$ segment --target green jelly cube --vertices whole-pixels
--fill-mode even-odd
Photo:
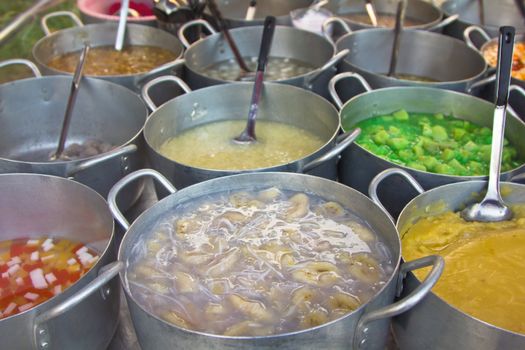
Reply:
[[[376,144],[381,145],[386,144],[387,140],[391,137],[390,136],[386,130],[381,130],[371,137]]]
[[[401,138],[391,138],[387,140],[387,144],[391,147],[396,150],[401,150],[406,148],[409,146],[409,142],[407,139]]]
[[[409,119],[409,115],[406,110],[402,109],[402,110],[397,111],[392,114],[396,120],[407,120]]]
[[[449,138],[446,130],[443,126],[437,125],[432,127],[432,138],[437,141],[443,141]]]

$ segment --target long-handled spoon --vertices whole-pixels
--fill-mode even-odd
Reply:
[[[222,31],[230,47],[239,66],[241,71],[238,80],[250,74],[251,73],[240,53],[237,46],[234,41],[229,32],[227,24],[218,8],[215,0],[208,0],[207,3],[209,9],[212,15],[216,18],[221,31]]]
[[[394,40],[393,44],[391,57],[389,70],[387,74],[389,76],[394,76],[396,67],[399,50],[399,40],[403,25],[406,7],[406,0],[400,0],[397,7],[396,14],[396,18],[394,30]]]
[[[461,217],[467,221],[478,221],[485,222],[502,221],[511,219],[513,214],[509,207],[505,205],[500,194],[500,170],[505,126],[506,110],[509,94],[509,88],[511,72],[515,30],[513,27],[505,26],[500,28],[497,70],[497,80],[496,103],[494,114],[492,138],[491,154],[487,192],[482,201],[469,206],[461,212]]]
[[[256,10],[256,0],[251,0],[248,8],[246,13],[245,20],[253,20],[255,16]]]
[[[255,127],[255,121],[257,114],[259,101],[262,90],[265,69],[272,42],[276,21],[275,17],[269,16],[265,19],[262,38],[259,52],[258,63],[249,111],[247,125],[240,135],[233,139],[234,143],[245,144],[256,142]]]
[[[484,25],[485,23],[485,16],[484,5],[484,1],[482,0],[478,0],[478,13],[479,17],[480,25]]]
[[[365,7],[368,15],[370,19],[373,26],[376,27],[378,26],[376,12],[373,5],[371,0],[365,0]]]
[[[523,0],[515,0],[516,5],[518,8],[523,19],[525,20],[525,6],[523,2]]]
[[[83,72],[85,63],[90,47],[89,45],[85,45],[82,51],[74,74],[70,91],[67,103],[64,117],[59,140],[57,148],[54,154],[50,158],[50,160],[56,160],[60,158],[63,152],[68,132],[73,111],[80,85],[81,80],[83,76]]]
[[[129,8],[129,0],[122,0],[119,19],[116,39],[115,44],[115,50],[120,51],[122,50],[124,42],[125,31],[126,27],[127,20]]]

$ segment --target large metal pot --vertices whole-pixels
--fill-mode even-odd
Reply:
[[[456,92],[439,89],[407,87],[377,89],[354,97],[345,103],[340,112],[343,131],[354,127],[359,121],[383,114],[388,114],[401,109],[405,109],[410,112],[437,113],[450,114],[458,118],[468,120],[480,125],[492,128],[493,104],[472,96]],[[445,184],[469,180],[479,180],[487,177],[481,176],[462,176],[446,175],[426,172],[402,166],[386,160],[375,155],[355,143],[344,151],[339,166],[339,180],[363,193],[367,193],[369,184],[373,177],[383,170],[393,167],[404,169],[417,179],[426,190]],[[399,188],[403,185],[398,178],[388,178],[380,188],[380,195],[389,212],[396,218],[401,210],[415,194],[409,190],[400,192]],[[507,118],[505,136],[517,149],[519,154],[525,155],[525,142],[522,136],[525,132],[525,123],[509,111]],[[525,163],[517,168],[501,174],[501,179],[508,182],[525,171]]]
[[[333,45],[323,37],[314,33],[296,28],[277,26],[275,30],[273,42],[270,53],[270,57],[275,57],[295,59],[315,67],[315,69],[305,74],[277,81],[277,82],[296,86],[311,90],[324,97],[328,97],[328,82],[337,70],[336,66],[347,54],[349,50],[343,50],[337,54]],[[231,82],[209,77],[202,71],[214,64],[232,59],[234,56],[223,34],[217,33],[209,23],[203,20],[196,20],[184,24],[179,31],[179,38],[187,49],[184,55],[185,79],[191,88],[196,89],[208,86]],[[229,31],[243,57],[257,57],[263,28],[261,25],[255,27],[239,28]],[[190,44],[185,35],[186,31],[197,25],[203,25],[213,34],[195,43]]]
[[[394,332],[400,349],[454,349],[477,350],[510,349],[523,349],[525,345],[525,335],[506,330],[476,319],[452,306],[431,292],[424,300],[413,308],[409,314],[401,315],[394,319]],[[411,201],[403,210],[396,224],[402,238],[408,227],[420,218],[435,215],[445,211],[458,211],[477,199],[472,197],[474,193],[483,193],[488,185],[485,181],[469,181],[445,185],[423,193],[421,188],[417,189],[420,194]],[[505,202],[509,204],[523,204],[525,196],[525,185],[511,183],[501,183]],[[370,194],[378,204],[381,196],[377,196],[376,190],[379,183],[393,174],[400,175],[408,180],[416,189],[418,182],[407,173],[398,169],[390,169],[383,172],[374,179],[370,185]],[[409,293],[421,284],[413,274],[409,273],[403,294]]]
[[[160,174],[151,170],[142,170],[128,176],[115,185],[109,196],[110,207],[115,217],[127,230],[119,250],[119,260],[126,263],[132,255],[132,250],[136,242],[153,229],[155,225],[167,215],[173,215],[173,210],[180,204],[191,201],[196,198],[225,191],[251,191],[275,186],[283,190],[305,191],[329,200],[337,201],[366,221],[380,237],[392,254],[392,263],[395,268],[393,274],[374,298],[353,312],[339,319],[317,327],[300,331],[271,336],[243,337],[222,336],[187,330],[165,322],[144,310],[135,300],[127,286],[125,273],[120,274],[126,294],[131,315],[142,349],[193,349],[197,350],[218,349],[298,349],[311,350],[328,346],[332,349],[366,348],[375,349],[384,349],[386,337],[389,331],[389,317],[408,310],[413,305],[419,301],[438,279],[443,267],[441,258],[430,256],[407,263],[400,266],[400,244],[398,235],[391,220],[370,199],[354,190],[336,182],[316,177],[301,174],[281,173],[263,173],[243,174],[215,179],[194,185],[177,192]],[[127,183],[144,176],[152,176],[161,182],[171,194],[141,215],[131,226],[119,211],[114,201],[115,196]],[[395,304],[391,304],[402,277],[409,271],[430,264],[435,266],[419,290]]]
[[[430,30],[436,28],[441,21],[443,14],[439,8],[428,2],[420,0],[408,0],[407,3],[405,18],[415,20],[422,23],[417,25],[406,27],[413,29],[425,29]],[[364,29],[374,28],[374,26],[352,19],[352,15],[361,14],[367,15],[364,1],[360,0],[332,0],[327,4],[322,7],[330,11],[336,16],[344,19],[353,31]],[[373,5],[375,10],[378,15],[390,15],[395,18],[398,0],[374,0]]]
[[[76,160],[58,161],[44,161],[56,149],[60,133],[72,78],[67,76],[57,76],[39,77],[40,73],[36,70],[37,77],[8,83],[0,85],[0,123],[2,127],[0,142],[0,173],[40,173],[72,178],[94,189],[105,197],[114,183],[129,172],[142,168],[144,163],[142,129],[147,117],[147,109],[140,97],[128,89],[110,82],[86,77],[82,80],[72,118],[67,144],[74,142],[81,143],[90,139],[98,139],[116,146],[113,150],[94,156]],[[121,196],[119,204],[127,208],[137,199],[143,186],[137,186]],[[10,60],[0,63],[0,67],[15,63],[33,64],[24,60]]]
[[[217,0],[216,2],[229,28],[259,25],[262,25],[266,16],[275,16],[277,25],[282,25],[291,26],[292,24],[290,16],[290,12],[293,10],[310,6],[315,0],[261,0],[257,1],[255,14],[252,20],[246,20],[247,10],[250,2],[242,0]],[[206,10],[205,14],[208,20],[213,21],[215,20]]]
[[[0,241],[21,238],[39,238],[46,235],[61,237],[84,243],[99,253],[100,258],[91,269],[74,284],[49,300],[24,312],[0,320],[0,335],[6,348],[43,350],[60,349],[106,349],[117,327],[119,310],[120,288],[118,279],[114,278],[124,266],[119,262],[115,262],[115,238],[113,233],[114,223],[105,201],[100,195],[85,186],[69,180],[52,176],[32,174],[1,174],[0,179]]]
[[[93,47],[114,45],[117,31],[118,23],[105,23],[93,24],[84,26],[80,20],[72,13],[63,11],[49,14],[42,18],[42,26],[46,35],[35,44],[32,52],[36,63],[44,75],[68,74],[49,67],[48,62],[56,56],[80,51],[87,42]],[[182,56],[183,48],[178,39],[172,35],[162,30],[147,26],[135,24],[127,24],[124,45],[144,45],[162,48],[172,51],[178,59]],[[168,74],[175,65],[175,60],[144,73],[125,75],[101,76],[95,77],[122,85],[134,91],[139,92],[142,85],[147,81],[157,76]],[[78,27],[66,29],[51,33],[47,25],[48,19],[58,16],[68,16],[73,18]]]
[[[500,26],[509,25],[515,27],[517,32],[521,33],[525,33],[525,27],[523,20],[517,7],[514,0],[492,0],[488,1],[470,0],[449,0],[441,3],[441,9],[447,16],[459,15],[459,19],[446,27],[443,32],[447,35],[454,37],[458,39],[462,39],[464,30],[469,26],[474,25],[480,26],[489,33],[490,37],[497,37]],[[479,4],[483,6],[481,12]]]
[[[400,35],[398,60],[395,72],[399,74],[405,74],[432,79],[438,82],[411,81],[386,76],[389,69],[394,35],[394,31],[390,29],[371,29],[352,32],[340,38],[336,43],[337,50],[350,49],[350,52],[340,64],[339,72],[356,72],[363,76],[373,89],[395,86],[422,86],[461,91],[466,91],[470,85],[485,75],[486,65],[484,58],[475,50],[467,46],[464,42],[438,34],[419,30],[403,30]],[[354,86],[348,85],[343,89],[353,96],[360,91]],[[328,20],[342,23],[340,19],[333,18]],[[331,23],[327,21],[325,25]]]
[[[144,129],[147,150],[151,166],[159,171],[179,188],[216,177],[230,175],[242,172],[230,170],[216,170],[193,167],[168,159],[159,153],[160,146],[167,140],[188,129],[220,120],[246,120],[253,83],[236,83],[220,85],[192,91],[177,77],[167,76],[158,78],[145,85],[143,97],[154,112],[150,116],[146,122]],[[304,172],[332,179],[336,179],[336,158],[359,135],[359,129],[339,137],[340,124],[336,109],[326,100],[308,91],[291,86],[265,82],[260,101],[257,120],[272,120],[287,123],[307,130],[320,137],[325,143],[315,152],[290,163],[266,168],[252,169],[252,171],[273,171]],[[173,81],[180,85],[187,93],[177,97],[157,108],[148,96],[149,88],[162,81]]]

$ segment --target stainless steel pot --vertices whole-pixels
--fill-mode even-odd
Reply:
[[[103,154],[76,160],[49,162],[45,161],[57,146],[72,78],[67,76],[54,76],[42,77],[38,77],[8,83],[0,85],[0,123],[2,127],[0,134],[0,173],[38,173],[69,177],[94,189],[105,197],[114,183],[129,172],[142,168],[144,163],[142,128],[147,117],[147,109],[140,97],[124,87],[103,80],[88,78],[83,78],[73,114],[67,144],[74,142],[80,143],[90,139],[98,139],[118,147]],[[143,186],[137,186],[121,196],[119,204],[127,208],[137,199]],[[33,63],[23,60],[9,60],[0,63],[0,67],[19,62],[31,65]]]
[[[525,347],[525,335],[512,332],[489,324],[474,318],[452,306],[431,292],[424,300],[413,308],[409,314],[401,315],[394,319],[393,325],[396,339],[400,348],[409,350],[416,349],[449,349],[482,350],[505,349],[521,349]],[[397,221],[396,226],[402,236],[410,226],[420,218],[438,214],[428,209],[434,207],[434,211],[458,211],[474,200],[472,193],[483,193],[486,189],[486,181],[470,181],[445,185],[423,193],[416,180],[407,173],[399,169],[389,169],[384,171],[375,178],[370,185],[370,194],[376,203],[380,205],[380,198],[377,194],[377,188],[380,182],[394,174],[400,175],[416,188],[419,193],[403,210]],[[512,183],[502,183],[505,202],[511,204],[523,204],[525,196],[525,186]],[[409,293],[421,284],[413,274],[409,273],[404,293]],[[438,210],[436,203],[440,203]]]
[[[236,83],[214,86],[193,91],[178,77],[167,76],[158,78],[146,84],[143,90],[143,98],[154,111],[147,120],[144,129],[147,150],[151,166],[165,176],[179,188],[217,177],[235,174],[243,171],[205,169],[190,166],[168,159],[159,153],[160,146],[167,140],[190,128],[222,120],[246,120],[251,97],[252,83]],[[266,168],[255,169],[251,171],[273,171],[304,172],[332,179],[336,179],[336,158],[358,135],[359,131],[355,130],[337,138],[340,128],[339,117],[334,107],[326,100],[308,91],[291,86],[265,82],[258,110],[257,120],[272,120],[287,123],[307,130],[320,137],[325,142],[321,148],[311,154],[290,163]],[[158,108],[152,102],[148,94],[149,88],[164,81],[173,81],[180,85],[187,93],[169,101]]]
[[[48,66],[48,62],[54,57],[63,54],[80,51],[87,42],[93,47],[114,45],[117,31],[118,23],[102,23],[83,26],[81,21],[72,13],[64,11],[47,14],[42,19],[41,23],[46,36],[38,41],[33,48],[32,52],[36,63],[44,75],[69,74],[54,69]],[[144,45],[158,47],[172,51],[179,59],[182,55],[183,48],[178,39],[165,31],[152,27],[134,24],[127,24],[124,45]],[[145,73],[107,76],[95,76],[100,79],[110,81],[126,87],[138,93],[142,85],[147,81],[157,76],[168,74],[175,64],[175,60]],[[48,19],[58,16],[68,16],[73,18],[78,27],[66,29],[51,33],[47,25]]]
[[[284,190],[305,191],[329,200],[337,201],[366,221],[385,243],[393,256],[392,263],[395,267],[394,273],[374,298],[353,312],[335,321],[313,328],[295,332],[271,336],[245,337],[222,336],[187,330],[165,322],[144,310],[135,300],[127,286],[125,273],[120,274],[139,341],[143,349],[193,349],[197,350],[218,349],[297,349],[312,350],[328,346],[332,349],[366,348],[375,349],[384,349],[386,337],[389,331],[389,317],[406,311],[424,297],[440,276],[443,267],[442,258],[431,256],[400,265],[400,244],[398,235],[391,220],[370,199],[354,190],[336,182],[316,177],[301,174],[281,173],[261,173],[243,174],[210,180],[184,189],[177,192],[161,174],[151,170],[142,170],[131,174],[117,183],[111,191],[109,198],[110,207],[115,217],[127,230],[119,251],[119,260],[124,263],[131,257],[133,248],[138,239],[152,230],[159,220],[168,215],[172,216],[175,206],[199,197],[226,191],[251,191],[274,186]],[[158,180],[172,194],[155,205],[140,216],[131,226],[119,211],[114,201],[119,191],[129,183],[144,176],[151,176]],[[401,282],[406,272],[430,264],[434,266],[423,285],[409,296],[391,305],[397,288],[401,288]]]
[[[265,17],[270,15],[276,17],[276,21],[277,25],[282,25],[291,26],[292,22],[289,14],[293,10],[310,6],[315,0],[261,0],[257,1],[255,14],[253,20],[246,20],[246,15],[249,5],[249,1],[239,0],[216,0],[218,7],[229,28],[258,25],[262,25]],[[206,17],[209,21],[215,21],[207,10],[205,13]]]
[[[408,0],[407,5],[405,18],[415,20],[422,24],[406,27],[413,29],[425,29],[430,30],[437,29],[438,24],[442,21],[443,13],[439,8],[428,2],[420,0]],[[335,16],[343,18],[353,31],[364,29],[374,28],[374,26],[352,19],[351,15],[362,14],[367,15],[365,7],[365,2],[361,0],[332,0],[327,4],[322,7],[332,12]],[[397,1],[391,0],[374,0],[373,5],[375,10],[378,15],[392,15],[394,19],[397,6]]]
[[[116,257],[113,220],[104,199],[94,191],[82,185],[66,179],[46,175],[28,174],[1,174],[0,179],[0,241],[21,238],[37,238],[48,235],[52,237],[56,235],[86,244],[98,252],[100,257],[93,267],[73,285],[54,297],[24,312],[0,320],[0,334],[5,348],[42,350],[61,349],[105,349],[113,336],[118,322],[120,287],[118,279],[113,278],[123,267],[122,263],[114,262]]]
[[[441,4],[442,11],[448,16],[459,15],[459,19],[444,28],[444,34],[454,37],[458,39],[463,39],[463,32],[468,26],[475,25],[480,26],[489,33],[490,37],[497,37],[500,26],[509,25],[515,27],[518,33],[525,33],[525,26],[514,0],[497,0],[483,1],[483,10],[481,13],[482,21],[480,15],[480,0],[448,0]]]
[[[450,114],[458,118],[467,120],[492,129],[493,104],[472,96],[456,92],[439,89],[408,87],[377,89],[354,97],[345,103],[340,112],[342,127],[343,131],[353,128],[359,121],[383,114],[388,114],[401,109],[405,109],[410,112]],[[404,169],[417,179],[426,190],[445,184],[469,180],[478,180],[486,178],[485,176],[462,176],[446,175],[426,172],[402,166],[386,160],[375,155],[355,143],[344,151],[339,166],[339,178],[341,182],[354,188],[363,193],[367,193],[369,184],[373,177],[383,170],[393,167]],[[389,212],[396,218],[401,210],[416,194],[409,190],[400,192],[400,179],[394,178],[389,178],[380,189],[380,195]],[[525,123],[509,111],[507,118],[505,136],[517,149],[520,155],[525,155],[525,142],[522,136],[525,132]],[[511,181],[525,171],[525,163],[517,168],[501,174],[502,181]],[[343,77],[335,76],[332,83]],[[352,73],[343,73],[350,76]]]
[[[327,40],[321,36],[311,32],[295,28],[279,26],[275,29],[274,37],[269,57],[275,57],[295,59],[315,67],[312,71],[302,75],[275,81],[308,89],[324,97],[328,97],[328,82],[337,70],[336,66],[346,55],[350,51],[344,50],[336,54],[335,47]],[[232,82],[206,76],[205,69],[214,64],[232,59],[234,55],[222,34],[216,32],[206,20],[194,20],[183,25],[179,31],[179,38],[187,49],[184,55],[184,61],[180,63],[185,65],[185,79],[193,90],[208,86]],[[263,26],[245,28],[238,28],[230,31],[232,37],[236,43],[243,57],[257,57],[262,33]],[[210,31],[211,35],[200,41],[190,44],[185,34],[187,30],[198,25],[202,25]]]
[[[399,54],[397,62],[396,73],[416,76],[433,79],[438,82],[427,82],[406,80],[385,76],[389,69],[394,33],[392,29],[371,29],[352,32],[340,38],[336,43],[337,50],[350,49],[350,52],[341,63],[339,68],[339,72],[356,72],[363,76],[373,89],[395,86],[422,86],[461,91],[466,91],[469,86],[485,75],[486,65],[484,58],[475,50],[469,47],[463,42],[439,34],[418,30],[403,30],[400,35]],[[355,86],[345,86],[346,92],[352,92],[352,96],[359,92]],[[325,22],[325,26],[333,22],[344,23],[339,19],[332,18]]]

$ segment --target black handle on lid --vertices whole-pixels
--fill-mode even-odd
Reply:
[[[507,104],[509,95],[509,89],[513,59],[514,40],[515,34],[515,28],[510,26],[501,26],[499,32],[498,62],[496,79],[497,83],[496,92],[496,106],[504,106]]]
[[[274,32],[276,24],[276,18],[272,16],[267,16],[264,23],[260,49],[259,52],[257,71],[264,71],[267,63],[267,61],[271,47]]]

